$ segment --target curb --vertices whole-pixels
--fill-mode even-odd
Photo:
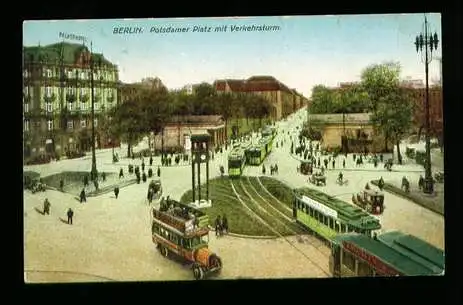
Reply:
[[[134,184],[138,181],[135,179],[131,179],[133,180],[126,181],[120,184],[115,184],[107,186],[104,188],[96,192],[88,192],[90,193],[86,194],[86,197],[93,197],[105,194],[112,192],[115,186],[119,187],[120,188],[126,187],[130,185]]]
[[[434,204],[429,204],[427,199],[420,200],[416,200],[416,198],[407,195],[403,193],[398,191],[398,188],[390,184],[386,183],[385,184],[385,188],[384,186],[383,191],[387,191],[395,195],[403,198],[406,199],[431,211],[442,216],[444,216],[444,212],[439,209],[435,208],[432,205]],[[371,184],[377,186],[378,184],[377,180],[370,180]]]

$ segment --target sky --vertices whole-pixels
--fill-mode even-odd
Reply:
[[[63,41],[60,33],[85,36],[87,46],[91,40],[94,52],[101,53],[109,60],[119,66],[119,79],[124,82],[136,82],[146,77],[159,77],[169,89],[177,89],[186,85],[223,79],[245,79],[255,75],[270,75],[309,98],[314,85],[336,86],[341,82],[359,81],[363,69],[370,65],[390,61],[398,61],[402,67],[401,78],[425,79],[423,56],[415,51],[415,36],[424,31],[424,14],[392,14],[385,15],[280,16],[272,17],[242,17],[143,19],[55,20],[25,21],[23,25],[23,46],[45,45]],[[429,66],[429,81],[440,80],[440,68],[441,42],[433,54],[434,59]],[[427,14],[430,30],[441,38],[441,14]],[[232,26],[268,26],[266,31],[231,31]],[[159,28],[186,28],[188,32],[158,33]],[[119,28],[139,29],[138,33],[120,33]],[[226,31],[214,31],[223,26],[227,26]],[[69,39],[65,41],[83,43]]]

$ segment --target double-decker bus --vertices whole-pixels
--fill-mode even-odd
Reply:
[[[228,175],[231,177],[238,177],[242,175],[246,164],[246,161],[245,150],[240,147],[234,147],[228,156]]]
[[[331,247],[330,265],[330,269],[334,277],[369,276],[406,276],[443,275],[445,272],[445,256],[442,250],[414,236],[397,231],[391,231],[372,238],[359,234],[342,234],[337,236],[334,240]]]
[[[170,254],[175,255],[190,263],[195,279],[201,279],[210,274],[219,272],[222,268],[222,261],[218,256],[210,251],[208,247],[209,221],[209,216],[202,211],[185,204],[172,200],[162,200],[159,209],[153,208],[152,213],[152,240],[161,254],[167,258]]]
[[[308,190],[303,193],[296,191],[294,192],[293,213],[293,218],[300,224],[320,237],[330,244],[338,234],[343,233],[356,232],[368,236],[372,236],[373,232],[381,228],[380,222],[377,218],[350,204],[313,189]]]

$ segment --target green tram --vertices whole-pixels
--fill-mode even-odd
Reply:
[[[330,261],[330,269],[334,277],[371,276],[409,276],[444,275],[445,271],[445,256],[444,251],[412,235],[406,234],[399,231],[392,231],[370,238],[360,234],[344,234],[338,235],[332,243]]]
[[[246,150],[246,154],[247,164],[256,166],[262,164],[262,163],[270,152],[271,152],[273,143],[273,139],[270,137],[262,137],[256,145],[252,145],[251,147]]]
[[[350,204],[335,198],[331,197],[324,193],[314,190],[310,190],[311,193],[306,195],[299,192],[294,192],[295,197],[293,204],[293,218],[300,224],[316,234],[328,243],[332,243],[338,234],[355,232],[361,234],[371,237],[374,231],[381,229],[380,221],[375,217]]]
[[[238,177],[242,175],[246,164],[246,161],[245,150],[240,147],[235,147],[230,153],[228,156],[228,175],[231,177]]]
[[[268,125],[269,126],[264,127],[262,133],[262,137],[271,137],[273,139],[275,138],[277,134],[277,130],[276,127]]]

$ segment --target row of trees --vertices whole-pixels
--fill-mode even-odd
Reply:
[[[414,106],[409,91],[400,85],[400,76],[401,68],[399,63],[389,62],[390,63],[376,64],[369,66],[362,71],[361,78],[361,82],[348,87],[335,90],[319,85],[314,87],[312,93],[311,107],[310,109],[311,113],[351,113],[368,112],[372,113],[371,120],[378,131],[384,135],[386,148],[388,143],[391,139],[397,146],[398,156],[398,162],[402,164],[402,159],[399,146],[400,142],[409,131],[412,125],[413,108]]]
[[[182,115],[220,115],[224,118],[226,125],[231,118],[243,117],[247,119],[253,118],[262,120],[270,115],[272,106],[269,101],[259,95],[251,94],[231,94],[225,93],[219,94],[209,83],[203,83],[195,87],[194,94],[187,94],[184,90],[170,91],[164,88],[155,90],[141,87],[125,102],[112,109],[104,122],[103,128],[109,137],[120,139],[128,144],[128,156],[130,156],[131,146],[136,143],[144,136],[152,132],[156,134],[161,132],[167,123],[171,121],[173,116]]]

